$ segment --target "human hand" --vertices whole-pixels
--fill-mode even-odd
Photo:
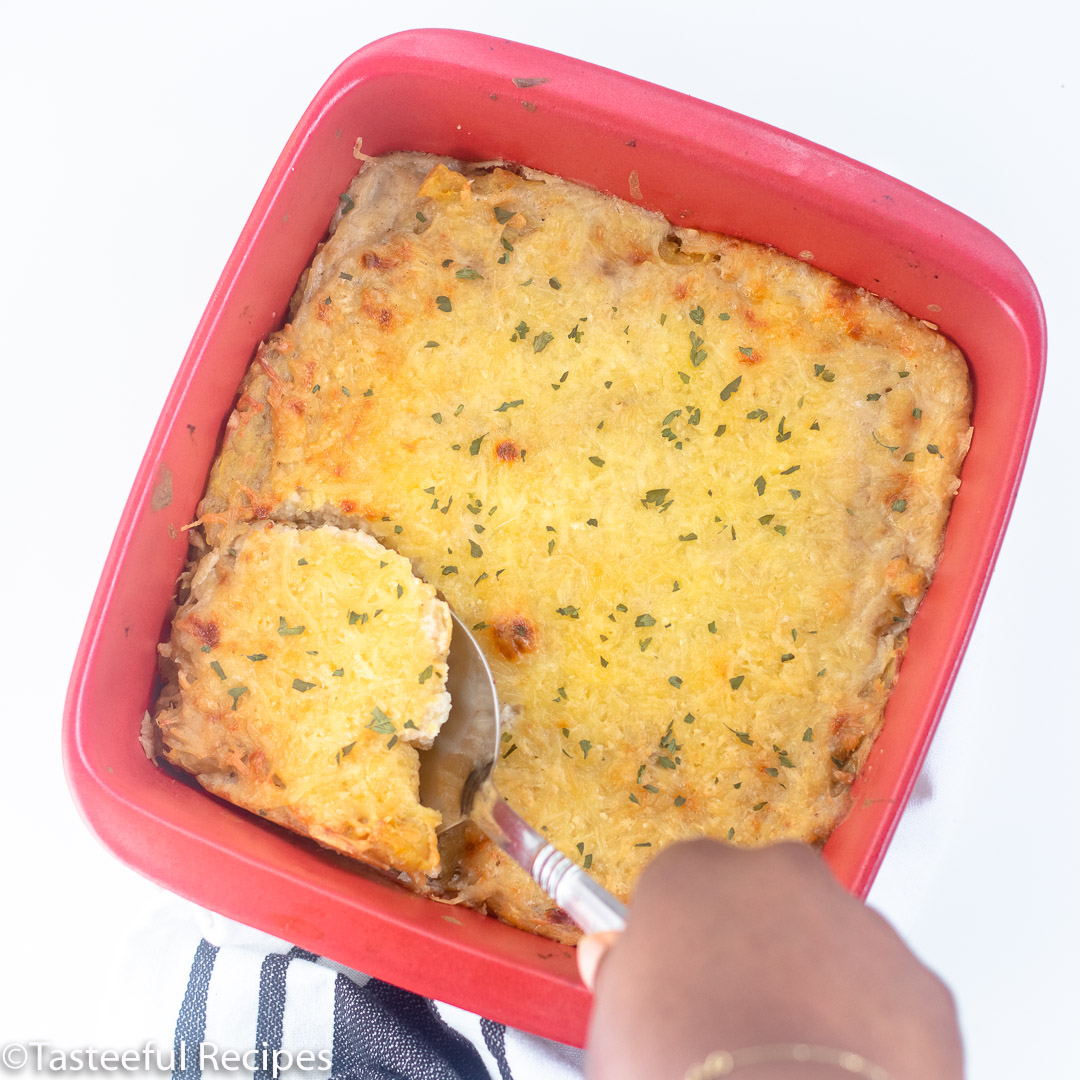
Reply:
[[[579,947],[579,968],[596,995],[589,1035],[588,1080],[682,1080],[688,1069],[715,1051],[779,1044],[804,1043],[855,1052],[887,1070],[892,1080],[958,1080],[962,1075],[962,1052],[954,1005],[946,986],[917,960],[883,918],[848,894],[810,848],[791,843],[751,851],[705,840],[676,845],[660,854],[644,872],[636,889],[625,934],[585,939]],[[737,1080],[835,1080],[846,1075],[839,1067],[793,1062],[740,1066]]]

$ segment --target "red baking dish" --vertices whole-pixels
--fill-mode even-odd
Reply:
[[[572,952],[477,914],[415,897],[340,858],[187,785],[147,761],[138,740],[140,722],[152,698],[157,652],[187,546],[182,526],[191,521],[238,384],[259,341],[282,323],[288,300],[358,164],[352,149],[360,136],[365,154],[408,148],[475,159],[505,158],[567,177],[659,211],[675,222],[766,242],[894,301],[910,313],[936,322],[966,353],[976,386],[975,431],[938,574],[911,628],[909,652],[869,764],[855,785],[853,811],[828,841],[823,854],[839,879],[856,895],[866,895],[920,767],[971,631],[1009,517],[1032,431],[1046,360],[1041,301],[1024,267],[1002,242],[972,220],[886,175],[784,132],[692,98],[563,56],[481,35],[422,29],[389,37],[363,48],[335,71],[302,118],[275,166],[214,291],[161,414],[122,517],[94,600],[73,673],[65,713],[64,750],[70,785],[89,825],[122,860],[159,883],[209,908],[405,987],[551,1038],[582,1044],[590,999],[576,978]]]

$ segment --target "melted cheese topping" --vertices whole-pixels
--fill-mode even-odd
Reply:
[[[935,566],[968,438],[969,386],[964,358],[948,340],[874,296],[758,245],[674,227],[659,217],[544,174],[450,166],[417,154],[366,164],[350,191],[352,203],[299,289],[292,322],[261,349],[244,386],[200,512],[210,543],[252,517],[359,524],[409,558],[483,638],[503,701],[517,708],[496,779],[513,806],[623,897],[647,859],[666,843],[703,833],[753,845],[785,838],[824,840],[848,805],[847,790],[879,726],[909,622]],[[455,881],[466,897],[525,927],[558,933],[558,914],[516,867],[473,838]]]
[[[158,714],[170,760],[196,773],[208,787],[240,805],[288,824],[352,855],[417,876],[438,868],[434,831],[440,815],[418,805],[418,756],[412,744],[428,746],[448,713],[446,659],[450,636],[449,612],[431,587],[414,577],[409,562],[362,533],[261,524],[232,533],[224,548],[205,556],[193,574],[190,599],[178,613],[167,654],[179,664],[176,706]]]

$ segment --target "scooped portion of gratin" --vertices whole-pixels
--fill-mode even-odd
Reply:
[[[383,868],[407,874],[419,884],[440,867],[434,831],[440,815],[418,804],[418,748],[429,746],[450,711],[445,687],[450,636],[450,613],[433,588],[415,577],[408,559],[385,548],[366,533],[261,522],[239,525],[191,571],[187,598],[174,619],[171,641],[160,650],[173,665],[174,677],[160,703],[157,719],[170,761],[195,774],[208,790],[347,854]]]
[[[366,162],[342,202],[332,233],[298,287],[289,322],[261,347],[241,387],[198,519],[211,555],[221,563],[242,557],[253,537],[283,530],[303,545],[304,525],[364,528],[414,566],[476,630],[514,717],[502,747],[496,781],[513,806],[624,899],[645,862],[666,843],[706,834],[749,846],[786,838],[823,842],[849,807],[849,789],[882,722],[909,625],[933,573],[970,434],[970,381],[963,355],[932,327],[887,302],[768,247],[671,225],[664,218],[552,176],[521,168],[469,165],[410,153]],[[407,745],[319,709],[332,734],[315,757],[286,756],[318,697],[335,685],[333,648],[298,666],[306,642],[278,635],[310,617],[301,608],[313,599],[298,567],[288,570],[295,610],[264,583],[281,579],[252,565],[244,604],[216,604],[220,637],[201,641],[184,607],[170,649],[183,662],[179,694],[190,749],[170,755],[217,791],[243,786],[249,806],[291,806],[292,789],[307,790],[306,763],[333,776],[381,777],[390,753],[403,774]],[[471,835],[437,885],[517,925],[562,937],[566,920],[523,874],[479,835]],[[355,852],[421,880],[434,866],[434,850],[378,837],[426,820],[426,811],[398,787],[403,802],[392,820],[344,802],[304,829],[342,848],[362,831],[369,849]],[[283,668],[275,711],[260,712],[257,769],[225,750],[236,711],[253,716],[262,704],[253,691],[230,700],[236,686],[252,686],[249,633],[299,649]],[[410,653],[401,676],[413,690],[432,652]],[[250,529],[239,557],[227,555],[239,530]],[[212,756],[200,749],[208,739],[222,748]]]

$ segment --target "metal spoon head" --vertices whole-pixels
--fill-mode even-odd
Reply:
[[[499,745],[500,732],[498,696],[490,669],[479,645],[467,627],[452,611],[452,632],[448,660],[447,689],[451,697],[450,713],[430,749],[420,752],[420,802],[440,812],[443,820],[437,832],[443,832],[468,818],[477,792],[492,770]]]

